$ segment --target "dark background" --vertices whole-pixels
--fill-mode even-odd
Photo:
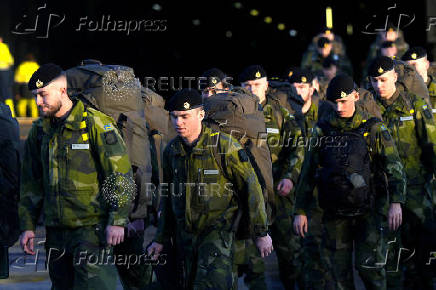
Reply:
[[[252,64],[262,64],[270,76],[279,76],[290,66],[299,65],[302,55],[311,39],[325,24],[325,7],[330,6],[333,10],[333,29],[346,43],[348,55],[354,66],[356,80],[360,79],[361,67],[366,58],[369,47],[376,37],[362,33],[368,23],[373,23],[382,28],[387,14],[394,23],[400,14],[415,15],[415,21],[408,26],[402,27],[409,22],[407,16],[400,25],[409,44],[424,46],[431,51],[433,46],[430,34],[436,35],[436,26],[427,34],[428,16],[436,16],[436,8],[426,8],[433,5],[431,0],[397,1],[280,1],[271,0],[259,2],[253,1],[141,1],[67,1],[2,0],[0,12],[0,33],[9,45],[17,66],[28,52],[34,53],[39,63],[55,62],[65,69],[78,64],[82,59],[94,58],[109,64],[123,64],[133,67],[139,78],[170,76],[174,77],[198,76],[206,69],[216,66],[236,77],[243,67]],[[82,26],[82,31],[77,31],[81,17],[100,22],[103,15],[110,16],[112,20],[157,20],[161,24],[151,28],[159,31],[136,31],[127,35],[127,31],[87,31]],[[40,28],[34,33],[22,36],[12,33],[17,23],[31,27],[39,13]],[[50,29],[48,38],[36,38],[45,34],[50,14],[65,15],[65,21],[58,26]],[[281,32],[277,27],[278,23],[284,23],[286,28]],[[353,25],[353,34],[347,34],[347,25]],[[50,21],[53,27],[59,20],[55,15]],[[266,15],[272,18],[271,25],[264,22]],[[249,15],[253,8],[259,12],[258,16]],[[156,3],[162,7],[158,12],[152,8]],[[293,38],[289,33],[290,28],[298,33]],[[241,8],[234,7],[236,2],[242,4]],[[199,20],[199,26],[192,23],[195,19]],[[45,4],[47,8],[36,11]],[[396,4],[396,9],[386,10]],[[225,35],[231,30],[231,37]]]

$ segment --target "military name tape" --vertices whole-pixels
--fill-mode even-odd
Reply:
[[[208,175],[219,174],[219,170],[205,170],[203,171],[204,175]]]
[[[400,121],[408,121],[413,120],[413,116],[408,116],[404,117],[400,117]]]
[[[267,129],[267,133],[274,134],[279,134],[279,129],[275,128],[265,128]]]
[[[72,149],[74,150],[78,150],[89,149],[89,144],[72,144]]]

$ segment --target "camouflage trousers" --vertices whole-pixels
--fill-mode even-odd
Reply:
[[[323,234],[323,222],[322,224],[323,211],[321,208],[314,206],[308,213],[308,230],[302,242],[303,251],[302,252],[302,263],[303,261],[302,273],[305,289],[321,289],[325,288],[325,282],[324,278],[328,270],[325,266],[325,262],[321,254],[321,246]]]
[[[278,262],[280,279],[285,289],[294,289],[295,285],[298,285],[300,289],[304,288],[301,272],[303,264],[302,257],[302,243],[301,238],[294,233],[293,228],[293,208],[290,196],[284,197],[277,195],[275,200],[276,204],[276,215],[271,228],[271,232],[274,249],[276,251]]]
[[[129,262],[130,263],[115,263],[124,289],[147,289],[151,283],[152,275],[152,265],[146,260],[137,259],[146,253],[143,247],[144,239],[144,231],[140,231],[133,234],[129,237],[125,237],[124,242],[114,247],[114,252],[115,256],[127,257]]]
[[[324,213],[323,220],[325,232],[323,236],[322,247],[323,254],[326,258],[327,268],[330,270],[325,278],[326,284],[325,289],[354,289],[353,272],[353,244],[355,253],[355,266],[367,289],[386,289],[386,275],[384,266],[385,256],[384,257],[385,249],[383,239],[378,226],[380,218],[374,211],[363,215],[350,217],[336,216],[330,213]]]
[[[264,271],[265,273],[265,266],[264,261],[259,252],[253,240],[251,239],[244,240],[235,240],[234,247],[233,275],[233,289],[238,289],[238,278],[245,274],[244,282],[248,287],[250,289],[267,289],[266,285]]]
[[[405,268],[404,279],[405,279],[404,286],[408,289],[433,289],[433,279],[436,278],[436,259],[431,259],[436,251],[436,223],[434,218],[432,188],[424,185],[409,185],[407,188],[407,198],[405,206],[403,208],[403,223],[401,231],[401,247],[405,249],[401,259]]]
[[[232,288],[232,276],[234,241],[234,234],[231,230],[222,228],[215,228],[211,230],[206,230],[199,234],[188,233],[183,230],[178,230],[177,245],[177,254],[182,268],[184,284],[184,289],[223,289],[227,290]]]
[[[46,260],[52,285],[51,289],[110,289],[116,289],[117,275],[116,268],[113,262],[112,247],[106,247],[105,228],[101,224],[94,226],[89,226],[72,229],[60,228],[46,228]]]

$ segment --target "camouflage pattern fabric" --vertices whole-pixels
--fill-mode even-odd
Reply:
[[[398,149],[400,157],[404,166],[407,179],[407,199],[403,211],[403,222],[400,242],[396,248],[404,247],[412,251],[416,251],[416,255],[406,262],[405,283],[409,287],[423,287],[431,284],[431,276],[436,274],[429,273],[430,269],[424,265],[431,249],[436,242],[431,234],[435,228],[433,200],[434,196],[433,189],[431,184],[434,173],[435,156],[434,151],[436,136],[436,127],[431,109],[422,98],[412,94],[406,95],[398,89],[390,99],[385,100],[377,96],[376,100],[380,106],[383,117],[390,131]],[[394,275],[394,279],[398,279],[398,275]],[[396,284],[394,280],[388,283]]]
[[[47,228],[46,243],[45,242],[47,264],[52,285],[52,289],[116,289],[117,275],[115,264],[117,263],[113,254],[113,248],[106,245],[106,241],[104,229],[104,224],[93,226],[86,226],[66,229],[64,228]]]
[[[187,147],[179,136],[169,143],[164,152],[164,184],[175,184],[162,192],[162,212],[159,222],[155,240],[161,243],[177,234],[178,255],[182,257],[185,262],[184,277],[186,285],[203,285],[198,287],[202,289],[211,283],[216,284],[217,289],[228,289],[232,287],[233,247],[233,234],[231,230],[238,208],[238,204],[246,204],[250,219],[250,224],[254,236],[265,236],[267,229],[267,219],[262,191],[254,171],[245,152],[237,141],[228,134],[217,132],[203,125],[201,135],[193,147]],[[225,256],[221,259],[209,257],[207,261],[203,259],[202,248],[206,251],[205,258],[209,254],[208,247],[212,247],[210,243],[214,244],[219,251],[211,253],[220,257]],[[215,161],[212,145],[217,146],[223,160],[221,166]],[[212,280],[210,274],[221,273],[216,280]],[[221,238],[209,242],[209,236],[215,237],[219,234]],[[213,143],[213,137],[219,134],[218,143]],[[225,246],[218,247],[218,243],[223,243],[224,242]],[[206,272],[210,268],[212,272]]]
[[[405,179],[401,162],[391,136],[383,123],[374,123],[366,135],[371,157],[373,170],[384,171],[387,176],[389,191],[389,202],[405,203]],[[314,279],[310,280],[308,287],[314,289],[318,287],[338,287],[342,280],[347,281],[348,272],[335,272],[330,270],[333,266],[326,263],[333,260],[338,264],[340,259],[350,270],[351,252],[347,250],[341,255],[334,257],[334,239],[341,238],[341,227],[342,218],[332,218],[330,222],[328,217],[324,217],[324,230],[327,235],[330,231],[329,237],[324,235],[321,250],[321,263],[325,266],[314,270],[314,276],[317,276],[316,284],[312,286]],[[319,146],[313,145],[307,148],[301,171],[301,175],[296,190],[296,214],[308,215],[314,200],[315,179],[316,169],[319,162]],[[331,126],[340,130],[351,130],[358,127],[370,117],[357,106],[354,115],[348,122],[344,119],[337,117],[336,113],[330,113],[323,117]],[[365,235],[372,239],[373,245],[379,240],[376,224],[380,224],[380,220],[374,219],[376,214],[372,213],[368,218],[357,219],[352,226],[367,230]],[[352,240],[359,241],[363,245],[366,241],[362,240],[363,236],[350,236],[354,230],[345,225],[344,242],[340,249],[347,249],[352,248]],[[385,199],[378,199],[376,203],[376,212],[381,211],[387,216],[387,203]],[[364,283],[371,286],[371,279],[377,281],[386,275],[378,268],[374,273],[374,277]],[[315,126],[311,136],[314,141],[325,135],[319,127]],[[361,256],[372,256],[372,249],[365,253],[369,249],[362,246],[359,251]],[[309,236],[311,232],[310,225],[308,231]],[[379,251],[386,250],[381,247]],[[329,244],[330,250],[326,248]],[[330,225],[330,229],[325,228]],[[339,245],[340,239],[336,243]]]
[[[65,121],[58,124],[53,123],[49,118],[41,118],[35,121],[25,144],[22,172],[21,187],[21,197],[19,208],[21,230],[34,230],[40,211],[44,212],[44,224],[48,227],[64,227],[73,228],[94,225],[103,221],[113,225],[125,226],[128,222],[127,218],[130,204],[122,199],[130,192],[133,181],[131,168],[124,142],[115,127],[113,119],[102,113],[90,108],[85,112],[83,102],[77,101]],[[113,201],[104,201],[101,192],[105,180],[109,180],[117,185],[113,193]]]
[[[235,240],[234,245],[233,280],[233,289],[238,289],[238,278],[242,276],[245,272],[244,282],[246,286],[250,289],[267,289],[265,278],[265,265],[264,261],[259,252],[252,239],[248,239],[244,240]]]

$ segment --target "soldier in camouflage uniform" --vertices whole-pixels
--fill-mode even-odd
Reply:
[[[422,78],[427,86],[429,93],[431,103],[433,110],[433,114],[436,113],[436,79],[435,81],[434,76],[428,73],[429,72],[430,64],[427,58],[427,53],[425,49],[421,47],[414,47],[408,50],[407,50],[405,54],[403,55],[402,60],[407,62],[409,65],[413,66]]]
[[[431,184],[435,168],[435,152],[434,147],[436,139],[436,126],[431,109],[422,98],[413,94],[398,90],[396,85],[397,75],[394,70],[394,65],[392,59],[385,57],[379,57],[372,62],[369,72],[371,83],[376,93],[375,98],[381,110],[382,116],[390,131],[398,149],[401,160],[404,166],[407,179],[407,198],[404,209],[404,224],[402,228],[402,246],[414,254],[407,264],[405,275],[405,286],[411,289],[433,289],[432,280],[433,273],[429,267],[425,265],[428,261],[431,251],[434,251],[436,226],[435,225],[432,200],[433,196],[433,190]]]
[[[175,94],[169,101],[167,108],[171,113],[172,122],[178,134],[167,146],[164,153],[164,183],[169,185],[168,189],[161,188],[162,204],[158,230],[153,243],[149,248],[149,253],[157,256],[162,249],[162,243],[173,235],[183,271],[183,288],[188,289],[231,289],[233,282],[232,272],[233,264],[234,232],[232,231],[239,206],[246,204],[249,211],[250,221],[254,232],[253,240],[262,258],[272,252],[272,242],[267,232],[267,219],[262,191],[247,154],[236,140],[227,134],[216,132],[202,124],[204,113],[202,106],[202,99],[198,92],[190,89],[185,89]]]
[[[302,262],[300,258],[301,247],[300,240],[292,231],[292,212],[294,199],[291,191],[297,180],[298,172],[292,169],[299,159],[303,157],[303,148],[296,148],[296,140],[301,134],[301,129],[297,123],[294,116],[286,108],[281,106],[277,98],[268,87],[267,76],[265,71],[260,65],[254,65],[246,68],[241,75],[239,79],[242,85],[258,97],[264,113],[267,133],[267,143],[271,153],[274,184],[274,188],[276,188],[275,201],[275,212],[271,232],[273,239],[274,247],[277,253],[280,278],[283,284],[286,289],[293,289],[297,282],[302,287],[300,272]],[[260,289],[260,282],[252,281],[250,275],[255,276],[249,272],[259,273],[262,269],[262,279],[264,282],[264,262],[258,257],[258,263],[250,261],[249,269],[253,264],[253,270],[247,272],[247,276],[246,283],[250,285],[250,289]]]
[[[330,40],[326,37],[322,37],[318,39],[316,51],[309,51],[303,55],[301,63],[301,67],[311,70],[318,74],[322,74],[324,60],[330,57],[337,61],[339,69],[349,74],[352,74],[352,68],[351,64],[349,60],[345,54],[338,54],[334,53],[332,44]]]
[[[314,197],[307,213],[309,222],[309,227],[311,230],[302,242],[303,247],[303,251],[301,259],[303,264],[302,272],[305,285],[309,285],[313,281],[320,280],[320,277],[324,277],[323,273],[325,272],[324,266],[321,260],[320,253],[320,249],[322,238],[322,218],[323,210],[319,207],[317,195],[318,195],[316,188],[313,193]],[[305,102],[302,108],[302,112],[304,115],[303,135],[306,139],[310,137],[318,119],[318,111],[320,99],[312,85],[313,74],[309,71],[304,69],[298,69],[293,72],[289,79],[290,83],[295,87],[299,95],[302,97]],[[301,158],[296,166],[296,170],[300,172],[303,160]]]
[[[325,27],[326,28],[323,28],[319,34],[314,37],[313,38],[307,49],[307,51],[316,51],[318,39],[322,37],[328,38],[331,41],[332,45],[332,50],[335,54],[340,55],[344,55],[346,52],[346,48],[344,43],[342,39],[339,35],[335,34],[333,30],[329,28]]]
[[[383,238],[379,230],[382,218],[378,209],[383,207],[384,215],[388,215],[389,227],[395,230],[401,223],[401,203],[405,202],[405,180],[402,166],[391,136],[379,119],[372,118],[362,111],[355,103],[359,97],[352,79],[344,75],[333,78],[327,90],[327,99],[335,103],[334,110],[318,122],[311,136],[312,140],[318,140],[318,144],[311,142],[306,152],[296,192],[297,197],[294,227],[296,232],[303,237],[308,231],[307,214],[310,208],[314,187],[318,185],[319,206],[324,210],[323,218],[324,230],[322,245],[323,262],[329,270],[321,281],[311,281],[307,288],[320,289],[354,289],[352,261],[353,249],[353,240],[355,249],[355,265],[367,289],[386,289],[385,271],[383,265],[384,257]],[[387,174],[389,185],[389,215],[387,208],[387,200],[378,199],[373,203],[374,194],[371,190],[370,171],[383,171]],[[367,152],[363,160],[363,167],[367,168],[365,173],[363,168],[355,168],[355,160],[347,159],[343,164],[346,168],[337,169],[329,167],[329,164],[341,164],[336,159],[335,151],[345,158],[344,153],[352,154],[355,159],[365,147]],[[338,179],[344,172],[347,184]],[[358,136],[360,143],[350,137]],[[360,152],[350,152],[358,148]],[[360,195],[365,189],[366,195]],[[345,141],[341,138],[348,136]]]
[[[21,184],[21,197],[19,207],[20,221],[22,233],[20,243],[26,253],[34,254],[34,233],[40,212],[44,213],[44,224],[46,228],[46,244],[47,262],[53,289],[116,289],[116,273],[115,262],[111,247],[122,242],[124,238],[124,227],[128,221],[129,202],[132,198],[135,191],[131,167],[124,142],[115,128],[115,121],[106,115],[90,108],[86,109],[81,101],[72,102],[66,92],[66,78],[60,67],[53,64],[47,64],[40,67],[33,75],[29,82],[29,88],[36,97],[37,104],[42,112],[42,117],[34,122],[25,144]]]

